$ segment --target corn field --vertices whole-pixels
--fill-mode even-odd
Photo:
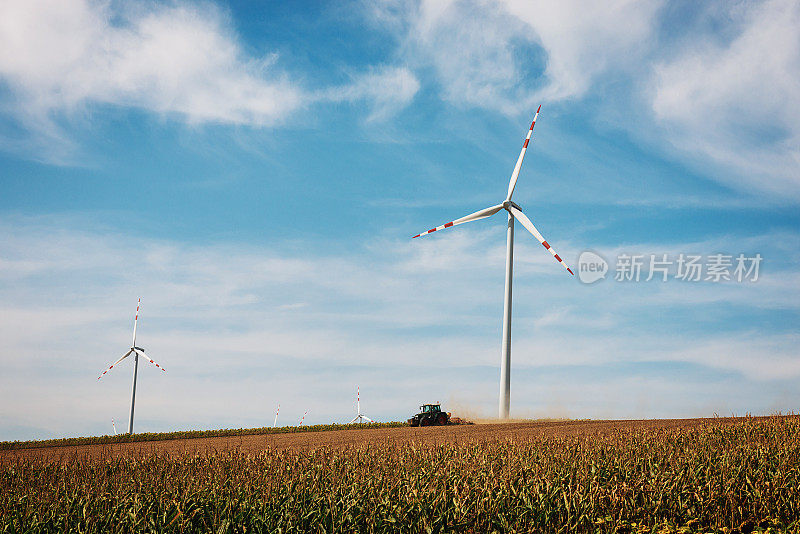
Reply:
[[[205,456],[156,456],[58,464],[27,460],[3,466],[0,475],[0,524],[3,532],[197,532],[625,532],[800,532],[800,417],[775,417],[720,424],[713,421],[695,428],[617,430],[611,433],[575,437],[531,436],[524,439],[436,444],[405,443],[376,443],[346,448],[321,448],[303,451],[268,449],[250,456],[235,452]]]

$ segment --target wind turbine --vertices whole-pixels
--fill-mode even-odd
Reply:
[[[506,420],[509,416],[510,398],[511,327],[512,293],[513,257],[514,233],[514,219],[518,220],[553,256],[557,261],[563,265],[570,274],[575,275],[572,271],[553,249],[523,212],[521,207],[512,201],[512,198],[520,170],[541,106],[539,106],[528,132],[509,182],[507,197],[502,203],[476,212],[414,236],[414,238],[457,225],[489,217],[505,209],[508,213],[506,269],[504,297],[503,332],[501,354],[499,409],[499,417]]]
[[[133,331],[133,341],[130,350],[101,374],[98,378],[99,380],[116,365],[133,353],[134,355],[134,368],[132,388],[131,407],[129,422],[129,428],[128,433],[132,435],[133,431],[134,411],[137,373],[138,369],[138,361],[140,356],[163,371],[165,371],[165,369],[148,357],[143,348],[136,346],[136,331],[137,327],[140,304],[141,299],[138,299]]]
[[[352,424],[357,421],[362,424],[364,419],[371,423],[375,422],[362,414],[360,408],[360,389],[357,385],[357,416],[347,424]]]

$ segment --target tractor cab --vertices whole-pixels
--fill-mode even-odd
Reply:
[[[420,408],[420,412],[423,413],[437,413],[441,412],[440,404],[436,403],[438,404],[429,404],[421,405]]]

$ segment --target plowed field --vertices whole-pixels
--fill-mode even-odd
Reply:
[[[141,457],[153,455],[206,455],[234,451],[251,454],[267,450],[307,450],[319,448],[344,448],[369,444],[393,444],[414,443],[435,445],[476,443],[494,441],[525,441],[550,437],[585,436],[601,435],[624,431],[655,429],[693,428],[709,424],[719,425],[734,424],[744,418],[696,419],[579,421],[533,421],[417,428],[391,428],[371,429],[367,426],[361,429],[298,433],[202,438],[98,445],[63,446],[56,447],[0,451],[0,466],[22,460],[42,460],[50,462],[102,461],[120,457]]]

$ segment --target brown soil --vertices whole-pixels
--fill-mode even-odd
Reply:
[[[100,461],[120,457],[138,457],[154,455],[205,455],[230,451],[252,454],[265,450],[305,450],[324,447],[342,448],[372,444],[385,444],[412,442],[424,444],[466,443],[503,440],[524,440],[554,437],[587,436],[612,432],[648,429],[692,428],[707,424],[733,424],[743,418],[716,418],[708,419],[578,421],[533,421],[451,426],[446,427],[361,429],[313,432],[185,439],[132,443],[69,446],[0,451],[0,467],[22,461],[68,462],[75,461]]]

